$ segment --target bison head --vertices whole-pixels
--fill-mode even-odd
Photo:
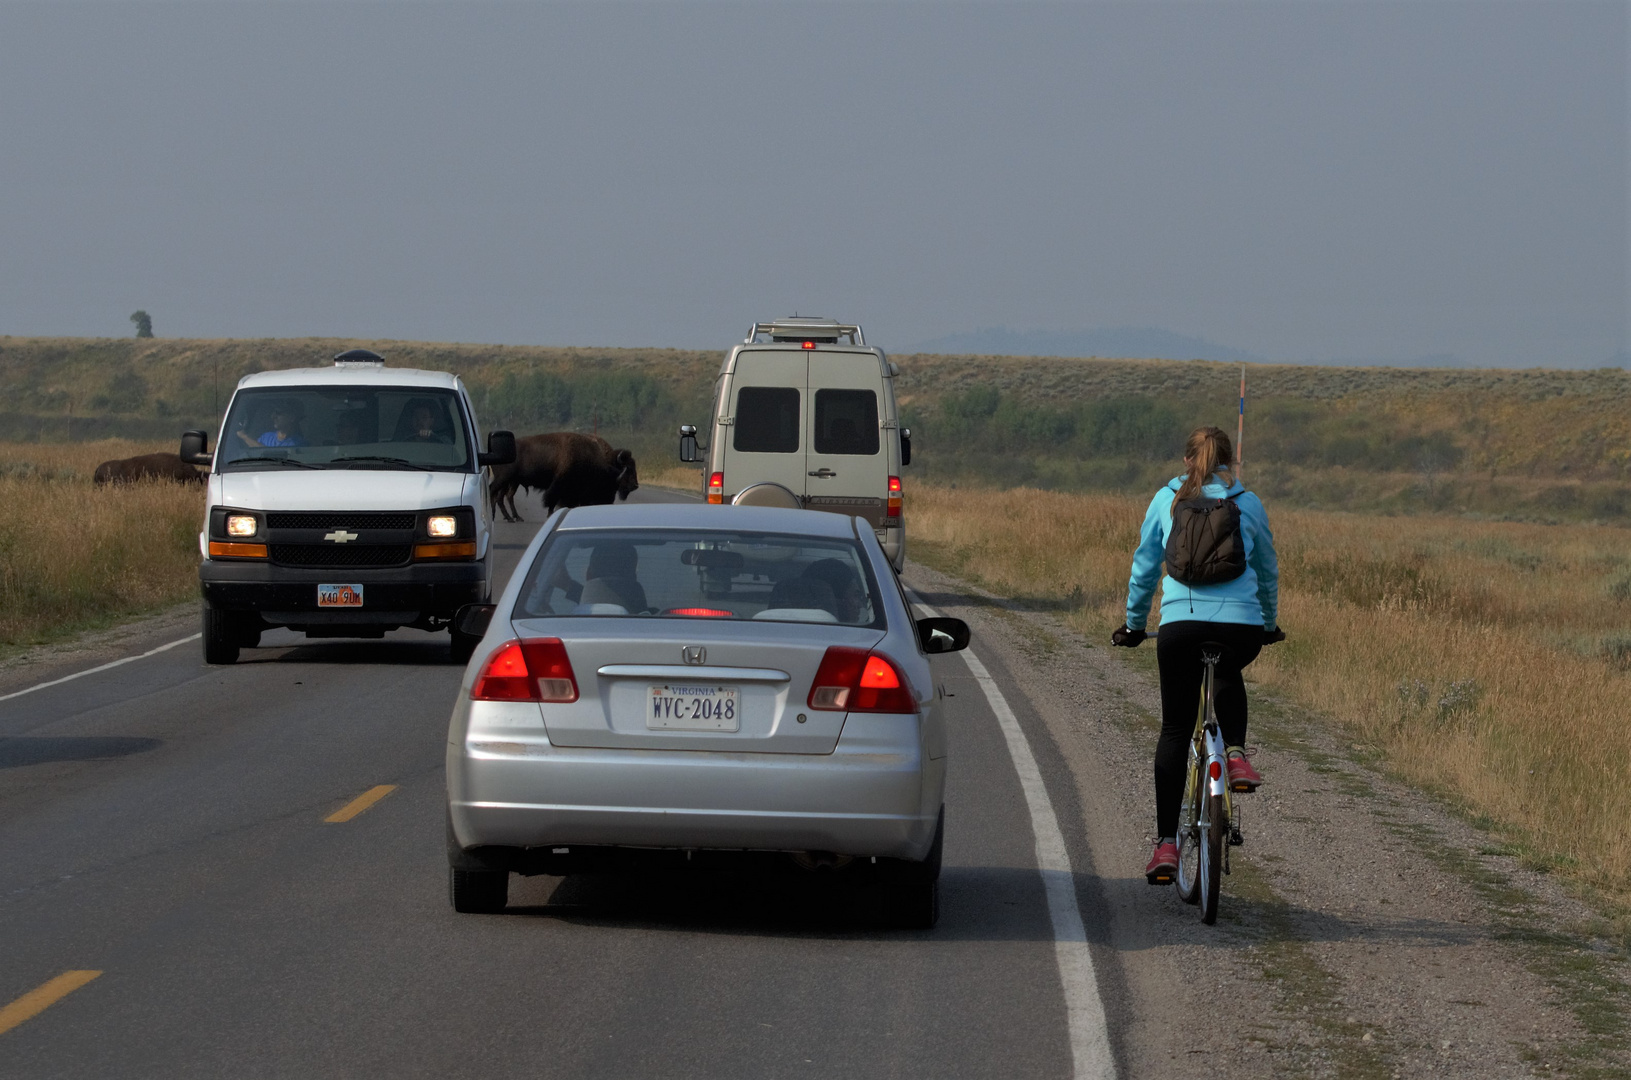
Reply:
[[[636,462],[632,452],[626,449],[615,450],[613,458],[614,466],[616,470],[618,497],[623,500],[639,487]]]

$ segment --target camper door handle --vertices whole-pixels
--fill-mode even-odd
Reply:
[[[829,478],[836,477],[837,473],[829,468],[824,467],[816,471],[810,471],[807,475],[811,477],[824,478]]]

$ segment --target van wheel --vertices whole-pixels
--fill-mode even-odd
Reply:
[[[205,663],[213,665],[229,665],[238,661],[241,645],[242,631],[233,613],[217,609],[206,605],[203,610],[202,631],[202,646]]]
[[[456,627],[451,629],[450,656],[453,661],[460,664],[468,663],[482,637],[461,633]]]
[[[484,870],[476,871],[462,870],[449,867],[449,887],[451,904],[459,913],[501,913],[507,905],[508,872]]]

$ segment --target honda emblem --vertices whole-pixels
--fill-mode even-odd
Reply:
[[[685,663],[689,665],[702,665],[706,663],[707,652],[704,646],[684,646],[681,651]]]

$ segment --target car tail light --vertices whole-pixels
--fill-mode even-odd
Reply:
[[[471,697],[475,700],[570,703],[578,698],[574,673],[562,641],[556,638],[509,641],[487,660],[475,682]]]
[[[828,648],[817,671],[807,702],[811,709],[830,711],[913,713],[917,712],[917,703],[905,678],[893,662],[879,653],[848,647],[833,646]]]
[[[736,613],[730,610],[698,607],[691,607],[687,608],[674,608],[666,610],[663,614],[694,617],[715,618],[734,618]]]
[[[901,518],[902,504],[902,489],[900,477],[891,475],[888,479],[888,493],[886,511],[886,518]]]
[[[816,348],[816,342],[807,340],[802,343],[802,349],[812,350]]]
[[[708,502],[714,504],[723,504],[723,472],[715,472],[710,475],[708,486]]]

